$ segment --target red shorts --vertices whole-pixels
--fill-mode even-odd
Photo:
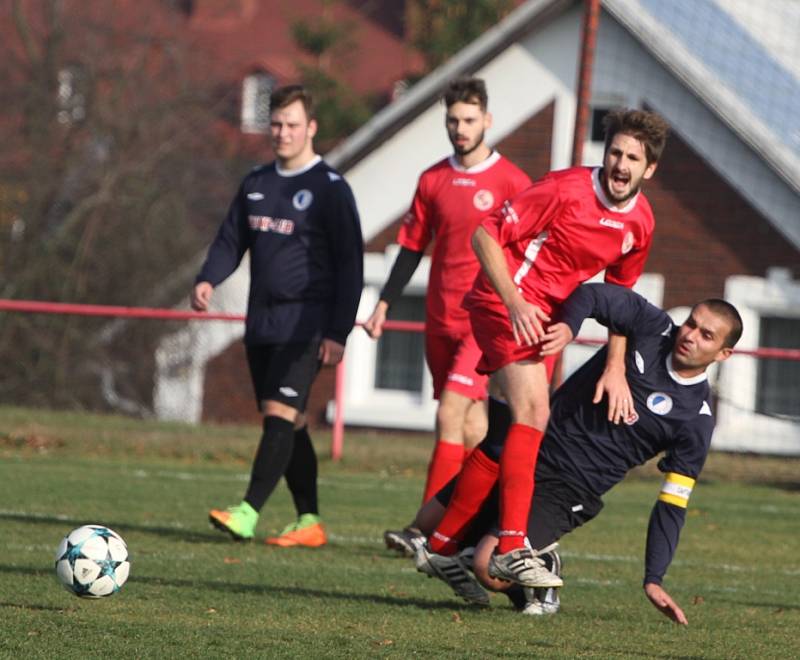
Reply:
[[[509,318],[504,306],[496,310],[483,307],[478,308],[472,307],[470,311],[470,318],[475,339],[482,353],[476,368],[477,372],[483,374],[490,374],[511,363],[523,361],[543,361],[547,370],[548,383],[551,379],[558,355],[552,355],[541,358],[539,354],[540,348],[538,344],[530,346],[526,344],[518,345],[515,340]]]
[[[476,368],[481,352],[472,335],[468,333],[460,337],[426,333],[426,359],[433,378],[434,399],[439,399],[443,390],[453,391],[474,400],[487,400],[488,376],[477,373]]]

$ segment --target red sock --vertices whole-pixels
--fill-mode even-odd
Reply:
[[[453,494],[442,519],[429,539],[430,548],[435,553],[446,555],[455,554],[459,548],[459,544],[496,482],[500,466],[485,455],[482,451],[474,451],[464,465],[455,487]]]
[[[507,434],[500,461],[500,533],[497,553],[503,554],[524,546],[531,501],[534,489],[534,471],[543,432],[527,425],[513,424]]]
[[[427,479],[424,492],[423,504],[431,498],[461,470],[463,462],[464,450],[462,445],[449,443],[439,438],[436,444],[428,468]]]

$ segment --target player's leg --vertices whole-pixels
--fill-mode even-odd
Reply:
[[[293,448],[290,460],[284,475],[297,511],[297,519],[285,527],[278,536],[266,538],[266,544],[286,547],[293,546],[317,547],[327,543],[327,536],[319,512],[317,483],[318,467],[317,456],[309,433],[305,414],[300,414],[295,424]]]
[[[440,395],[436,418],[436,441],[434,449],[429,465],[423,498],[423,502],[428,500],[444,485],[461,470],[464,457],[464,431],[467,414],[473,403],[472,399],[456,391],[446,388]]]
[[[433,552],[446,555],[451,555],[456,553],[466,532],[497,481],[500,465],[485,450],[485,446],[501,445],[506,434],[510,420],[509,410],[507,406],[491,398],[488,409],[489,424],[486,438],[476,450],[471,453],[455,483],[453,495],[442,519],[429,539],[430,548]]]
[[[427,502],[461,470],[465,458],[464,441],[464,430],[467,414],[473,403],[473,391],[474,381],[460,372],[464,369],[458,362],[459,350],[463,342],[460,338],[446,335],[426,334],[426,360],[433,379],[434,398],[439,401],[436,414],[435,445],[428,466],[422,501]],[[426,537],[416,524],[412,523],[401,529],[389,529],[384,531],[384,540],[386,547],[408,557],[413,556],[418,545],[425,542]],[[474,370],[474,365],[467,365],[468,369]]]
[[[489,564],[489,572],[493,577],[516,582],[525,586],[556,587],[561,585],[561,579],[544,569],[542,562],[525,545],[526,529],[534,487],[534,472],[539,447],[549,415],[548,373],[545,364],[539,360],[526,360],[507,365],[498,372],[498,380],[511,409],[513,422],[506,439],[500,461],[500,511],[498,547]]]
[[[264,413],[262,433],[251,471],[251,477],[243,502],[224,511],[212,510],[208,516],[214,526],[229,533],[236,539],[248,539],[253,537],[259,512],[283,475],[292,455],[295,423],[305,406],[312,381],[319,368],[318,341],[277,345],[247,347],[248,362],[259,408]]]

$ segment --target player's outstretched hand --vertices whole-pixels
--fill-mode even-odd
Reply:
[[[595,404],[600,403],[605,395],[608,399],[608,421],[617,424],[634,416],[635,412],[632,395],[623,369],[617,369],[607,366],[597,383],[593,400]]]
[[[661,586],[653,583],[647,583],[644,587],[646,595],[653,605],[667,617],[679,624],[688,625],[688,621],[684,613],[681,609]]]
[[[203,281],[196,284],[192,292],[190,299],[190,303],[193,310],[203,312],[207,311],[209,306],[214,287],[208,282]]]
[[[332,366],[337,364],[342,360],[345,348],[345,346],[331,339],[323,339],[320,346],[319,353],[319,358],[324,366]]]
[[[558,354],[571,342],[574,337],[570,328],[566,323],[560,322],[548,327],[543,337],[540,354],[544,356]]]
[[[541,342],[544,334],[543,322],[547,322],[551,319],[541,308],[526,301],[521,295],[507,305],[507,308],[515,340],[518,346],[524,344],[531,346]]]
[[[372,339],[377,339],[383,334],[383,327],[386,321],[388,309],[388,302],[381,300],[379,300],[372,314],[363,325],[363,328]]]

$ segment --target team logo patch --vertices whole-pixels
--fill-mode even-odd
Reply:
[[[247,195],[247,198],[254,201],[259,201],[264,199],[264,195],[262,193],[258,192],[252,192]]]
[[[490,190],[482,189],[475,193],[473,199],[473,203],[476,208],[481,211],[488,211],[494,206],[494,197]]]
[[[286,397],[293,398],[299,396],[297,391],[291,387],[287,386],[279,387],[279,392]]]
[[[627,232],[624,237],[621,248],[621,253],[626,254],[632,250],[634,243],[634,237],[632,232]]]
[[[672,410],[673,402],[670,396],[664,393],[658,392],[654,392],[647,398],[647,407],[656,414],[661,415],[666,415]]]
[[[303,211],[309,208],[313,200],[313,194],[308,189],[301,189],[295,193],[292,199],[293,206],[299,211]]]

